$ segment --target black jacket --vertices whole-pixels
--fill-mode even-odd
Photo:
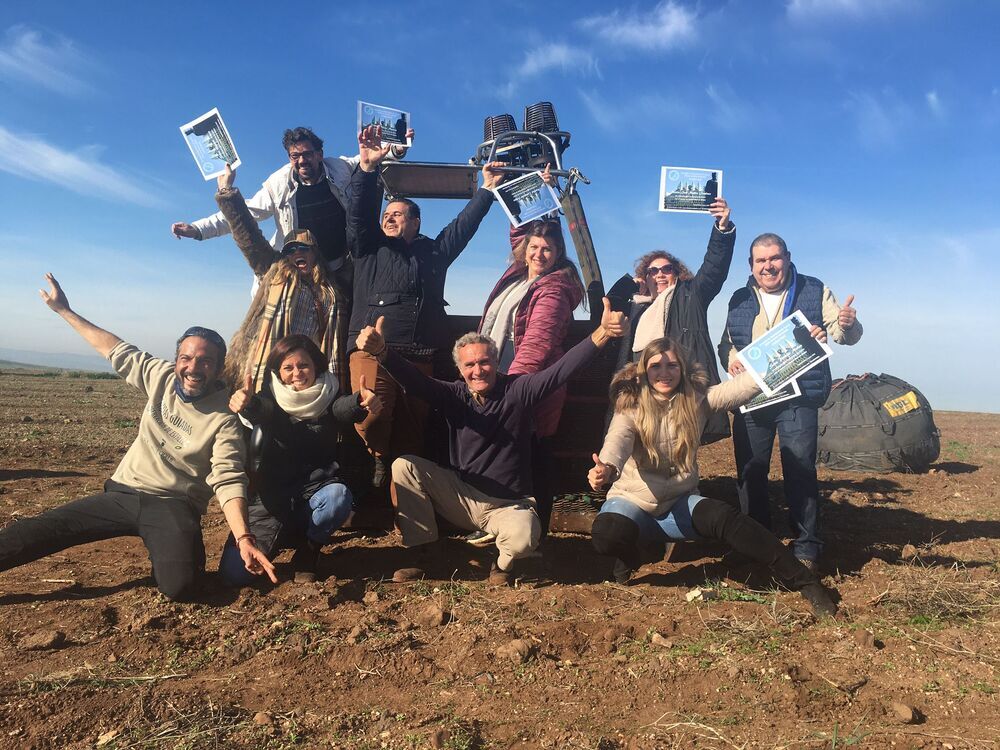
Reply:
[[[443,294],[447,269],[463,250],[474,235],[493,202],[493,192],[480,188],[459,215],[434,240],[419,234],[409,246],[403,239],[386,237],[377,220],[380,197],[375,174],[358,169],[352,177],[348,215],[349,242],[354,260],[353,303],[349,332],[351,346],[363,327],[374,324],[379,316],[385,316],[383,334],[390,347],[416,346],[436,349],[450,346]]]
[[[706,368],[712,385],[720,382],[716,353],[708,330],[707,309],[724,285],[730,268],[736,239],[735,225],[731,225],[731,231],[722,234],[714,225],[702,265],[691,279],[677,281],[669,307],[664,334],[681,343],[691,360]],[[628,310],[632,324],[630,334],[621,340],[617,369],[625,366],[630,360],[638,318],[651,304],[630,302],[638,287],[630,275],[626,275],[614,285],[607,295],[617,309]],[[702,436],[702,445],[728,437],[730,432],[727,412],[715,412],[710,416]],[[630,307],[624,305],[628,300]]]
[[[335,397],[329,408],[315,419],[294,421],[278,405],[267,387],[252,398],[241,414],[255,427],[259,425],[264,433],[264,442],[254,485],[256,494],[271,514],[286,521],[294,506],[308,499],[324,485],[341,480],[339,476],[340,466],[336,458],[338,436],[342,428],[363,420],[368,412],[360,406],[357,393]]]

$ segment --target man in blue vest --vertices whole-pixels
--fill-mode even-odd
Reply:
[[[831,389],[831,373],[827,360],[798,377],[801,396],[744,414],[734,413],[733,435],[740,499],[743,510],[767,528],[771,528],[768,492],[768,475],[775,433],[778,437],[786,501],[789,509],[794,554],[815,573],[822,547],[819,531],[819,497],[816,467],[818,409],[825,403]],[[854,297],[850,294],[841,308],[832,292],[819,279],[798,273],[783,238],[767,232],[757,237],[751,244],[750,265],[752,274],[746,286],[734,293],[730,300],[726,328],[719,349],[720,360],[732,376],[745,369],[735,354],[793,312],[799,309],[812,324],[810,332],[815,339],[853,346],[861,337],[863,330],[852,304]]]

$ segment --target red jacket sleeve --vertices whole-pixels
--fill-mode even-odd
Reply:
[[[529,303],[530,308],[524,336],[516,350],[514,358],[508,370],[509,374],[522,374],[538,372],[552,362],[553,352],[560,348],[566,336],[572,317],[573,303],[562,284],[540,289]]]

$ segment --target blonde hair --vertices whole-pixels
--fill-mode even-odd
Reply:
[[[670,467],[661,467],[661,458],[657,449],[663,431],[673,427],[674,439],[671,443],[670,463],[680,472],[687,473],[693,471],[700,438],[698,423],[698,405],[709,385],[708,373],[699,365],[690,363],[683,348],[671,338],[665,337],[653,341],[644,348],[637,363],[630,363],[613,376],[610,391],[610,396],[616,412],[632,412],[642,446],[645,451],[644,464],[651,468],[662,470]],[[672,351],[680,366],[681,373],[678,385],[669,402],[658,398],[647,377],[648,364],[651,358]]]

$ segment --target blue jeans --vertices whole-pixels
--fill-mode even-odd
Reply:
[[[816,467],[818,409],[809,406],[781,404],[744,414],[736,413],[734,417],[734,446],[740,502],[745,513],[768,529],[772,529],[769,503],[768,476],[775,434],[778,438],[785,494],[793,537],[793,550],[796,557],[803,560],[817,560],[822,550],[822,542],[819,537],[819,494]]]
[[[352,510],[352,494],[344,484],[332,483],[322,487],[306,502],[298,503],[294,510],[291,524],[286,526],[273,516],[259,503],[249,506],[250,530],[257,538],[257,545],[271,560],[283,549],[298,546],[304,538],[321,545],[327,542],[331,534],[345,523]],[[238,587],[249,585],[261,578],[247,571],[231,534],[225,544],[218,571],[230,585]]]
[[[610,498],[602,504],[599,514],[614,513],[627,517],[636,523],[640,530],[639,543],[667,541],[700,540],[701,536],[695,531],[691,517],[694,508],[704,497],[692,494],[678,499],[667,513],[657,517],[643,510],[635,504],[622,498]]]

